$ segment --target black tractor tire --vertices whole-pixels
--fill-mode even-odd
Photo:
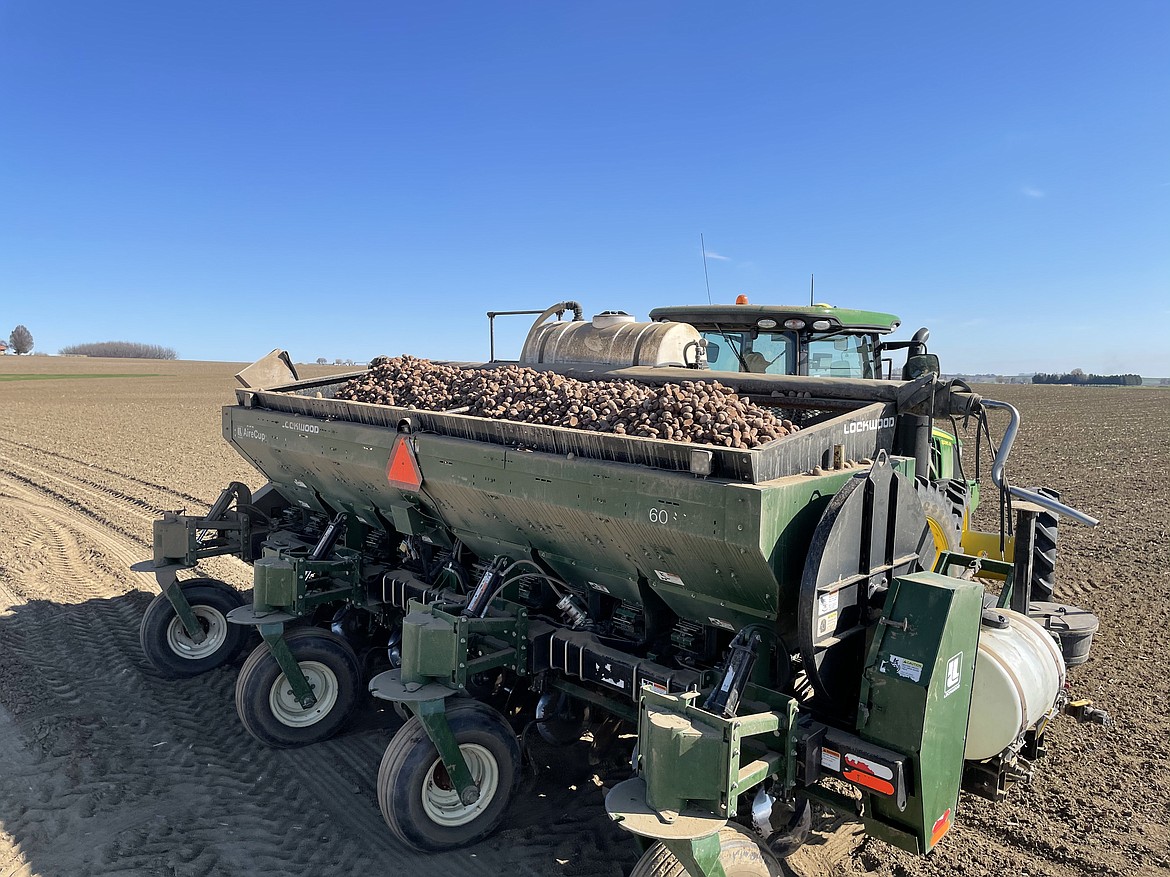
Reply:
[[[184,678],[196,676],[233,661],[247,644],[250,632],[248,627],[230,623],[225,619],[228,613],[245,604],[245,597],[233,587],[217,579],[198,578],[180,582],[180,588],[208,637],[201,643],[197,643],[188,635],[171,602],[165,594],[158,594],[147,607],[140,624],[139,639],[144,656],[154,669],[167,678]]]
[[[771,853],[750,833],[732,822],[719,831],[721,847],[719,860],[727,877],[779,877],[785,873],[784,869]],[[659,841],[652,845],[643,855],[631,872],[630,877],[689,877],[686,867]]]
[[[1033,571],[1030,597],[1031,601],[1053,601],[1055,594],[1055,574],[1058,557],[1058,516],[1045,510],[1037,516],[1033,546]],[[1055,499],[1060,499],[1059,492],[1045,488],[1034,488],[1037,492]]]
[[[480,790],[480,798],[471,805],[462,804],[419,717],[411,717],[396,733],[386,750],[378,772],[377,793],[382,816],[395,836],[405,844],[419,851],[441,851],[465,846],[483,839],[498,827],[521,778],[521,755],[514,731],[500,712],[477,701],[465,701],[448,705],[447,720]]]
[[[293,699],[284,674],[265,642],[257,646],[242,666],[236,685],[236,709],[244,729],[258,741],[272,748],[287,748],[312,744],[333,737],[350,717],[357,703],[363,680],[359,660],[347,642],[336,634],[317,628],[298,628],[284,632],[284,640],[308,678],[319,701],[305,710]]]
[[[932,571],[939,555],[944,551],[955,552],[961,551],[961,544],[963,520],[963,509],[957,507],[945,491],[939,486],[918,478],[915,485],[935,548],[935,556],[927,568]]]

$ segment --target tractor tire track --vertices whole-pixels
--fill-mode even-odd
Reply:
[[[228,666],[193,680],[159,679],[140,654],[136,630],[149,596],[135,589],[127,566],[142,557],[147,541],[130,524],[148,519],[141,508],[70,474],[55,474],[31,463],[6,456],[0,478],[0,563],[4,598],[0,610],[0,648],[6,659],[0,674],[0,736],[18,741],[21,756],[0,779],[0,823],[18,840],[22,854],[42,875],[217,874],[360,872],[412,866],[440,875],[482,874],[484,860],[470,853],[421,854],[400,847],[384,826],[375,796],[377,767],[390,734],[385,731],[360,731],[299,751],[273,751],[260,746],[241,730],[232,704],[236,667]],[[520,874],[547,874],[551,852],[578,865],[574,873],[619,875],[621,855],[591,841],[573,812],[557,820],[512,819],[499,836],[482,846],[484,858],[506,860]],[[597,808],[594,820],[626,842]],[[620,842],[630,865],[634,845]]]
[[[100,525],[89,531],[96,542],[109,542],[109,535],[96,535],[105,530],[111,531],[149,550],[151,543],[143,534],[149,518],[137,511],[128,512],[140,524],[137,528],[130,526],[124,521],[114,520],[120,515],[111,515],[109,506],[117,506],[115,500],[27,464],[6,460],[9,468],[1,474],[10,484],[21,485],[12,491],[17,495],[24,493],[26,498],[28,491],[54,502],[62,508],[75,511],[91,524]],[[107,506],[104,511],[94,504],[94,500]]]
[[[128,494],[123,491],[87,477],[61,469],[51,471],[41,464],[18,460],[0,453],[0,463],[19,467],[37,472],[41,478],[72,484],[85,494],[94,497],[98,497],[131,513],[148,520],[161,516],[163,512],[173,510],[150,503],[140,496]]]
[[[85,460],[60,452],[16,441],[10,438],[0,436],[0,443],[8,444],[34,454],[82,466],[129,482],[136,485],[172,495],[188,504],[198,506],[211,504],[207,498],[193,495],[169,485],[162,484],[102,465],[91,460]],[[176,509],[168,508],[165,510],[172,511]]]

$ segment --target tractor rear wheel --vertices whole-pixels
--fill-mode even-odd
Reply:
[[[1034,601],[1053,601],[1055,590],[1055,574],[1058,552],[1058,517],[1053,513],[1046,510],[1037,515],[1033,547],[1033,572],[1030,596]],[[1060,495],[1057,491],[1042,487],[1032,489],[1059,501]]]
[[[198,578],[178,583],[204,633],[203,641],[198,642],[188,633],[166,593],[157,595],[147,607],[140,625],[140,645],[147,660],[160,673],[171,678],[191,677],[223,665],[235,659],[246,644],[249,632],[246,627],[229,623],[226,618],[227,614],[245,603],[243,595],[225,582],[208,578]]]
[[[261,743],[276,748],[294,747],[319,742],[333,736],[349,718],[355,708],[362,681],[360,663],[349,644],[336,634],[317,628],[299,628],[284,632],[284,639],[307,679],[317,700],[309,708],[302,707],[293,695],[287,679],[266,643],[260,643],[245,662],[236,683],[236,709],[245,730]]]
[[[729,824],[719,831],[721,846],[719,861],[727,877],[777,877],[785,873],[781,866],[756,838],[738,825]],[[677,857],[660,842],[650,847],[631,871],[630,877],[689,877],[689,873]]]
[[[419,717],[411,717],[397,732],[387,748],[379,769],[377,788],[379,804],[386,823],[399,840],[420,851],[440,851],[464,846],[481,840],[497,828],[520,779],[520,751],[513,730],[501,713],[475,700],[449,706],[445,716],[480,794],[475,802],[463,803]]]
[[[935,548],[935,553],[927,569],[932,571],[939,555],[945,552],[961,552],[961,544],[963,521],[963,513],[940,487],[924,480],[918,479],[915,485]]]

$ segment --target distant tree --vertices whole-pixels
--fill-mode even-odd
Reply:
[[[1070,372],[1062,374],[1055,373],[1051,374],[1037,373],[1032,378],[1033,384],[1108,385],[1137,386],[1142,385],[1142,377],[1137,374],[1105,375],[1087,374],[1082,370],[1075,369]]]
[[[326,365],[328,362],[327,358],[323,357],[318,357],[316,360],[316,364],[321,365]]]
[[[9,337],[9,344],[17,355],[28,354],[33,348],[34,344],[33,337],[27,328],[23,325],[17,325],[12,331]]]
[[[110,341],[72,345],[62,348],[59,352],[63,355],[86,356],[104,358],[136,358],[166,360],[174,360],[179,357],[174,349],[156,345],[122,341]]]

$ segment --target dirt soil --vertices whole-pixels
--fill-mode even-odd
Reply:
[[[258,475],[221,439],[219,407],[231,401],[233,364],[3,357],[0,371],[0,876],[124,875],[512,874],[617,875],[628,873],[640,854],[632,838],[605,819],[598,768],[590,766],[585,744],[554,752],[537,749],[523,792],[497,835],[473,849],[423,856],[398,845],[383,824],[373,792],[378,762],[399,720],[367,704],[346,735],[297,752],[265,749],[240,730],[232,702],[237,665],[184,681],[162,680],[144,661],[138,643],[138,620],[153,594],[153,579],[130,572],[129,565],[150,555],[151,521],[165,510],[202,510],[231,479],[259,486]],[[930,858],[915,858],[847,832],[816,840],[791,863],[800,874],[1170,874],[1170,537],[1170,394],[1157,390],[1010,386],[979,389],[1020,406],[1026,422],[1010,467],[1015,483],[1054,486],[1071,503],[1103,519],[1098,529],[1063,527],[1057,595],[1099,613],[1101,626],[1090,661],[1071,674],[1076,692],[1092,698],[1117,718],[1111,730],[1059,723],[1036,777],[999,806],[964,795],[957,825]],[[248,587],[248,569],[232,560],[207,563],[205,573]],[[8,381],[7,376],[28,372],[55,375],[102,372],[110,377]]]

